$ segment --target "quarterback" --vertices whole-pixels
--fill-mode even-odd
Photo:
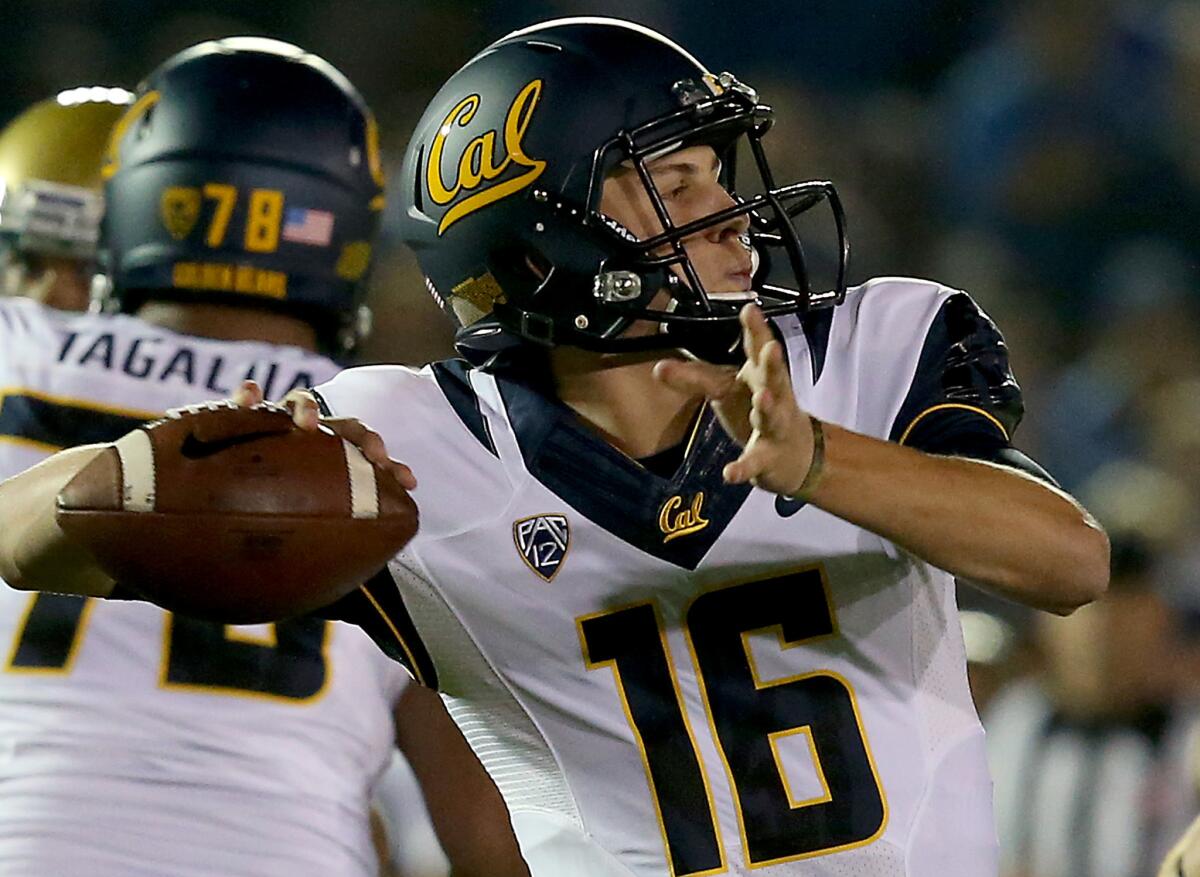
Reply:
[[[424,779],[475,790],[480,806],[491,796],[504,829],[503,808],[491,787],[436,700],[352,626],[313,618],[236,628],[172,615],[150,606],[0,588],[0,746],[6,755],[0,764],[0,871],[11,877],[318,874],[366,877],[377,871],[366,815],[370,790],[400,740]],[[326,355],[347,353],[363,326],[361,276],[382,199],[370,112],[352,85],[326,62],[285,43],[231,39],[193,47],[166,61],[143,85],[140,101],[121,120],[104,171],[108,179],[103,258],[108,282],[100,304],[112,313],[70,314],[43,306],[39,290],[63,287],[34,275],[14,290],[32,297],[0,299],[0,476],[14,475],[63,447],[115,438],[166,409],[230,392],[249,376],[278,394],[331,378],[340,367]],[[56,151],[101,173],[101,149],[81,142],[106,106],[57,102],[36,108],[50,143],[40,145],[26,130],[28,115],[13,127],[25,137],[0,135],[0,166],[28,170],[8,191],[23,211],[5,210],[1,241],[24,260],[30,250],[62,254],[79,237],[95,248],[97,228],[64,213],[68,195],[86,204],[85,194],[46,179]],[[458,826],[443,835],[462,874],[497,873],[469,859]],[[283,278],[285,296],[264,295],[235,281],[237,272]],[[324,230],[292,228],[294,211],[325,220]],[[199,263],[212,283],[179,283]],[[437,777],[429,760],[453,763],[454,777]],[[436,816],[445,810],[446,796],[436,790],[430,802]],[[119,112],[102,116],[111,130]]]
[[[437,688],[503,795],[530,871],[537,875],[877,875],[995,877],[997,857],[981,728],[971,702],[952,583],[956,575],[1031,606],[1067,613],[1105,590],[1108,540],[1086,512],[1011,444],[1022,406],[999,331],[965,294],[933,282],[887,277],[846,289],[844,223],[834,187],[827,182],[777,183],[764,148],[773,112],[731,74],[714,75],[678,46],[646,28],[608,19],[565,19],[513,33],[481,52],[445,83],[416,129],[395,187],[395,217],[419,259],[429,290],[456,322],[462,358],[415,371],[390,365],[352,369],[293,401],[297,423],[315,429],[319,412],[351,419],[366,454],[415,492],[422,530],[398,558],[328,614],[358,623],[426,685]],[[0,571],[16,586],[109,594],[114,584],[77,555],[53,522],[53,496],[95,450],[58,455],[43,470],[0,484]],[[839,243],[834,288],[817,288],[796,223],[826,210]],[[19,534],[9,529],[10,507],[23,510]],[[236,398],[253,404],[262,394],[249,385]]]

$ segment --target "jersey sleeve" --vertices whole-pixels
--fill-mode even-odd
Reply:
[[[320,617],[352,624],[362,629],[386,655],[401,664],[418,683],[434,689],[438,688],[438,677],[432,658],[418,633],[390,571],[385,567],[354,591],[316,613]]]
[[[14,474],[34,462],[21,453],[30,447],[43,454],[67,447],[115,440],[155,416],[154,411],[142,411],[106,404],[102,398],[77,392],[62,392],[72,384],[59,385],[53,378],[60,369],[56,359],[70,334],[52,315],[60,314],[33,300],[16,297],[0,297],[0,441],[6,444],[0,451],[0,478]]]
[[[1021,390],[1010,369],[1007,347],[998,328],[967,294],[959,292],[945,298],[926,331],[916,369],[890,431],[889,439],[927,452],[995,459],[1003,449],[1011,448],[1011,440],[1024,412]]]

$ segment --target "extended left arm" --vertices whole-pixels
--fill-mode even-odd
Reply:
[[[1023,604],[1064,614],[1101,596],[1108,582],[1108,539],[1096,521],[1066,493],[1015,469],[976,460],[930,454],[825,424],[825,456],[822,474],[806,497],[812,504],[886,538],[932,564]],[[811,460],[811,423],[799,425],[803,434],[793,440],[796,461]],[[788,480],[798,488],[807,469],[799,475]]]
[[[85,549],[75,544],[62,531],[55,520],[56,498],[61,489],[104,449],[105,445],[85,445],[59,452],[15,476],[0,482],[0,577],[11,587],[22,590],[41,590],[86,596],[107,597],[112,591],[114,583]]]
[[[780,342],[775,338],[760,311],[748,305],[742,316],[747,363],[738,372],[701,362],[663,361],[656,366],[657,377],[676,387],[707,396],[726,430],[743,445],[743,454],[724,471],[730,483],[749,483],[778,494],[797,497],[891,541],[931,564],[1021,603],[1065,615],[1102,595],[1108,582],[1108,539],[1096,521],[1065,492],[1013,468],[941,453],[931,454],[827,424],[818,426],[824,434],[823,452],[814,443],[816,423],[795,401]]]

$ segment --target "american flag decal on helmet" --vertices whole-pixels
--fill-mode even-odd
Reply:
[[[513,523],[513,536],[514,542],[523,560],[530,569],[546,582],[551,582],[561,567],[570,546],[570,531],[568,522],[564,514],[542,514],[521,519]]]

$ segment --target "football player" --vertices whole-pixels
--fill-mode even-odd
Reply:
[[[490,803],[516,855],[502,803],[434,693],[422,689],[353,626],[314,618],[235,628],[172,615],[145,604],[121,604],[0,588],[0,747],[4,805],[0,810],[0,871],[9,876],[375,874],[376,862],[366,817],[371,789],[399,740],[425,781],[440,764],[476,809]],[[349,81],[325,61],[286,43],[229,38],[179,52],[151,74],[119,123],[106,159],[105,277],[100,314],[66,314],[29,299],[0,299],[0,475],[12,475],[63,447],[114,437],[166,409],[229,392],[251,376],[277,394],[332,377],[365,328],[361,286],[383,197],[375,125],[369,109]],[[11,189],[23,226],[14,235],[23,257],[47,203],[92,202],[60,182],[100,176],[102,151],[71,140],[80,114],[96,115],[111,105],[61,103],[31,110],[45,119],[30,130],[29,113],[1,138],[5,168],[34,168],[56,149],[72,157],[50,184],[32,169]],[[488,867],[457,823],[446,844],[463,874],[490,874]],[[35,238],[96,241],[85,210]],[[434,792],[429,805],[438,818],[453,801]]]
[[[103,201],[100,176],[101,160],[113,126],[130,102],[133,94],[121,88],[82,87],[66,90],[25,110],[0,131],[0,293],[34,298],[59,309],[82,310],[87,307]]]
[[[396,217],[420,261],[430,291],[458,323],[461,359],[415,371],[397,366],[348,370],[311,395],[293,394],[296,421],[316,429],[318,408],[349,419],[366,454],[413,491],[422,511],[421,532],[387,569],[329,611],[360,624],[428,686],[437,687],[503,794],[531,871],[539,875],[995,875],[997,854],[981,728],[971,700],[953,590],[955,574],[1026,604],[1066,614],[1107,586],[1107,538],[1089,515],[1011,444],[1022,403],[999,332],[966,294],[933,282],[889,277],[845,288],[845,236],[835,189],[827,182],[777,183],[764,147],[773,114],[750,87],[728,74],[715,75],[662,35],[626,22],[589,18],[557,20],[508,35],[465,64],[436,95],[412,138],[396,189]],[[121,597],[105,574],[78,558],[53,521],[53,496],[96,450],[60,455],[42,472],[0,484],[0,497],[28,516],[19,533],[0,535],[0,567],[20,587],[62,586]],[[839,241],[834,288],[815,288],[796,224],[826,208]],[[249,405],[262,395],[249,385],[234,396]]]

